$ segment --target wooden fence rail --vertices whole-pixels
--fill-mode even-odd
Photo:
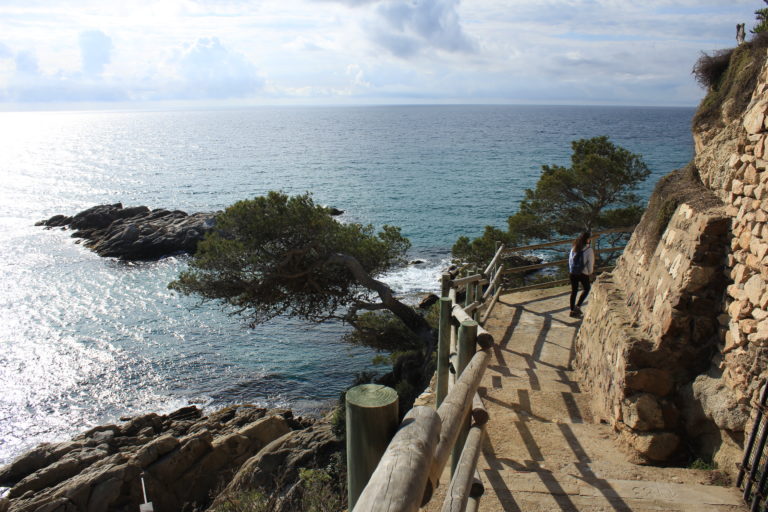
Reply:
[[[442,512],[462,512],[476,510],[484,489],[477,473],[477,464],[489,415],[477,391],[484,373],[490,361],[494,338],[481,324],[487,319],[503,290],[502,275],[566,264],[567,259],[505,270],[503,263],[504,256],[517,252],[557,246],[569,243],[573,240],[561,240],[542,244],[508,248],[497,242],[495,255],[484,271],[480,273],[465,264],[458,272],[442,275],[436,375],[436,410],[428,407],[415,407],[406,415],[356,502],[351,504],[353,512],[405,512],[416,511],[430,500],[449,459],[453,458],[450,482],[442,508]],[[537,284],[515,289],[522,290],[564,284],[567,280]],[[594,237],[609,233],[631,232],[634,228],[619,228],[594,233]],[[610,247],[595,252],[621,251],[625,247]],[[465,298],[463,304],[458,303],[459,288],[463,288]]]

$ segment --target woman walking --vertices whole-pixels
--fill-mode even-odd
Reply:
[[[569,274],[571,286],[570,305],[570,317],[578,317],[582,316],[582,312],[580,308],[587,296],[590,290],[590,276],[593,272],[594,268],[594,253],[591,247],[591,231],[585,231],[573,243],[569,256]],[[576,298],[578,291],[579,284],[581,284],[583,290],[577,302]]]

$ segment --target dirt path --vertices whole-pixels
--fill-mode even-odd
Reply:
[[[641,466],[630,463],[614,442],[614,434],[610,426],[593,422],[587,399],[570,368],[578,322],[568,316],[568,289],[556,288],[502,296],[485,326],[494,336],[498,346],[479,390],[491,417],[478,469],[486,488],[479,507],[480,511],[564,512],[577,511],[704,511],[745,511],[737,489],[711,485],[713,475],[711,471]],[[438,512],[448,479],[445,473],[436,497],[425,510]]]

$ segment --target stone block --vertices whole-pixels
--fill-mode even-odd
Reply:
[[[760,133],[764,128],[765,113],[768,106],[768,102],[765,100],[760,100],[744,115],[743,126],[748,134],[753,134]]]
[[[736,195],[739,196],[743,195],[744,187],[744,183],[743,181],[738,179],[734,179],[731,184],[731,192]]]
[[[745,170],[743,181],[749,185],[756,185],[759,183],[759,179],[758,172],[756,168],[753,164],[748,164]]]
[[[643,459],[653,462],[662,462],[667,460],[674,455],[680,445],[680,440],[679,436],[671,432],[650,432],[644,433],[634,432],[627,428],[621,431],[621,439],[625,444],[639,455]]]
[[[762,275],[756,274],[749,278],[744,285],[744,290],[749,301],[754,305],[759,304],[761,297],[766,291],[766,285]]]
[[[635,431],[650,431],[664,428],[664,419],[661,405],[654,395],[647,393],[640,394],[631,396],[625,399],[622,404],[622,415],[624,423],[630,428]]]
[[[732,320],[739,320],[747,317],[751,311],[751,307],[749,302],[745,300],[734,300],[728,307],[728,312]]]
[[[645,368],[635,371],[628,371],[625,376],[625,386],[629,389],[635,392],[640,392],[651,393],[657,396],[662,397],[667,395],[673,391],[674,387],[674,381],[671,374],[665,370],[654,368]]]

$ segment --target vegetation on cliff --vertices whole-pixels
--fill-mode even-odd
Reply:
[[[708,91],[692,120],[694,131],[721,127],[725,125],[723,118],[730,118],[743,112],[749,103],[758,80],[758,73],[765,56],[765,51],[768,46],[768,32],[760,31],[750,40],[735,48],[718,50],[709,54],[703,53],[694,66],[692,72],[698,83]]]
[[[508,218],[506,232],[488,225],[483,235],[471,241],[468,237],[459,237],[452,250],[454,258],[478,264],[486,263],[492,258],[496,240],[511,245],[518,245],[533,239],[548,239],[555,235],[572,236],[586,229],[597,230],[632,225],[638,222],[643,210],[639,198],[633,191],[650,173],[642,157],[612,143],[606,135],[589,139],[581,139],[572,142],[571,166],[543,165],[541,175],[534,189],[528,189],[515,214]]]

